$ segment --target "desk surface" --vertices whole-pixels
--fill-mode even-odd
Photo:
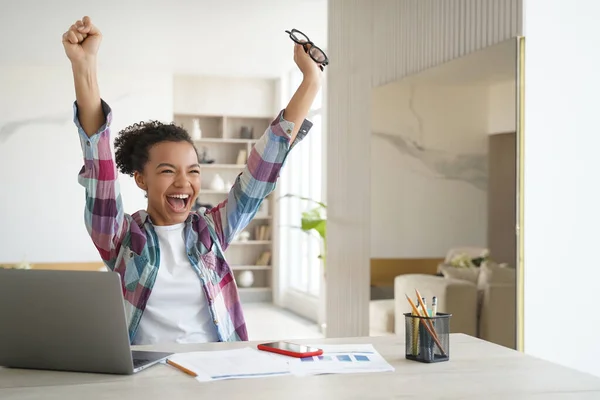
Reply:
[[[202,383],[167,365],[160,364],[131,376],[119,376],[62,372],[21,370],[0,368],[0,400],[43,399],[47,400],[76,398],[88,400],[101,399],[207,399],[287,399],[359,399],[363,400],[400,398],[429,399],[542,399],[546,400],[565,399],[600,399],[600,378],[585,374],[462,334],[452,334],[451,339],[450,361],[434,364],[424,364],[405,360],[403,339],[394,336],[333,339],[320,339],[320,343],[372,343],[386,360],[396,368],[395,372],[381,373],[312,376],[300,378],[292,376],[233,380]],[[156,346],[151,349],[179,352],[237,348],[257,344],[254,342],[239,343],[215,343],[199,345],[178,345]],[[318,340],[304,340],[295,342],[314,343]],[[150,347],[137,347],[144,350]]]

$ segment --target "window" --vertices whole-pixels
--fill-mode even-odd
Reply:
[[[283,306],[306,317],[316,321],[322,272],[322,265],[319,256],[322,250],[322,240],[315,232],[308,234],[300,229],[302,212],[312,209],[316,206],[313,202],[291,197],[280,200],[280,260],[279,265],[281,278],[280,282]],[[323,142],[324,144],[322,105],[322,89],[317,96],[307,118],[314,124],[306,138],[289,155],[281,175],[280,190],[281,195],[289,194],[306,197],[318,201],[324,201],[323,178],[324,173],[323,162]],[[289,84],[289,99],[303,80],[300,71],[296,70],[291,73]]]

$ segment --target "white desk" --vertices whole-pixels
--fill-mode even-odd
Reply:
[[[233,380],[202,383],[167,365],[157,365],[132,376],[119,376],[43,371],[16,370],[0,368],[0,400],[45,399],[80,399],[84,400],[105,399],[181,400],[188,399],[230,400],[239,399],[249,400],[338,399],[417,399],[421,400],[440,399],[512,399],[542,399],[546,400],[565,399],[600,399],[600,378],[575,371],[461,334],[452,334],[450,349],[450,361],[434,364],[424,364],[404,359],[404,339],[392,336],[333,339],[323,339],[321,343],[373,343],[377,349],[396,370],[392,373],[325,375],[302,378],[292,376]],[[179,352],[201,350],[236,348],[256,344],[257,343],[217,343],[202,345],[174,345],[154,347],[154,349]],[[297,342],[313,343],[317,340],[306,340]]]

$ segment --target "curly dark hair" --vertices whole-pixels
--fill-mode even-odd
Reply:
[[[172,123],[167,124],[156,121],[150,121],[135,123],[120,131],[115,141],[115,157],[117,166],[120,172],[127,175],[133,176],[135,171],[141,172],[149,158],[149,149],[155,144],[166,141],[179,142],[184,141],[193,145],[197,155],[198,153],[188,132],[183,128]]]

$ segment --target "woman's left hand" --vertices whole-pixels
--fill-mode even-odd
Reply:
[[[300,70],[303,74],[305,78],[313,78],[318,79],[321,75],[321,71],[318,64],[312,59],[303,46],[299,44],[295,44],[294,49],[294,60],[296,64]],[[310,48],[310,45],[307,45],[307,48]]]

